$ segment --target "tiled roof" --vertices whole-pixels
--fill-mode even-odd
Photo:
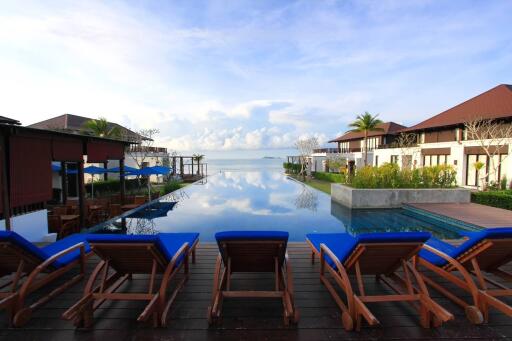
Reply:
[[[2,116],[0,116],[0,124],[8,124],[19,125],[22,124],[18,121],[17,120]]]
[[[93,119],[91,118],[69,114],[64,114],[28,126],[28,127],[40,129],[63,131],[74,132],[79,133],[77,132],[83,133],[83,128],[84,124]],[[137,141],[141,139],[146,139],[140,135],[135,132],[116,123],[109,122],[109,128],[118,127],[121,131],[122,135],[127,137],[128,140],[133,141]]]
[[[373,131],[368,131],[368,137],[378,136],[389,135],[397,134],[398,132],[406,127],[401,125],[394,122],[386,122],[377,126],[383,130]],[[349,131],[343,135],[327,142],[339,142],[365,138],[364,137],[364,132],[353,132]]]
[[[478,118],[489,119],[512,117],[512,85],[501,84],[477,96],[472,98],[422,122],[404,130],[405,131],[411,131],[458,125]]]

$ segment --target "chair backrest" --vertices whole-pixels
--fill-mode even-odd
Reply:
[[[463,265],[472,269],[471,260],[476,257],[481,270],[487,271],[492,271],[509,262],[512,261],[512,228],[507,227],[501,228],[491,228],[472,234],[468,240],[455,249],[457,254],[452,255]]]
[[[21,236],[14,232],[10,231],[0,231],[0,277],[16,271],[21,261],[24,260],[24,272],[30,271],[36,267],[49,257],[41,250]]]
[[[48,215],[48,224],[49,232],[54,233],[59,233],[62,226],[62,221],[60,216],[58,215]]]
[[[355,247],[344,263],[349,273],[354,273],[356,264],[358,261],[361,272],[368,275],[389,274],[393,272],[402,265],[403,260],[407,261],[417,254],[421,249],[422,245],[432,236],[428,233],[422,232],[401,232],[397,233],[376,233],[362,234],[357,237],[357,242]]]
[[[112,218],[121,215],[122,213],[121,205],[119,204],[110,204],[109,211],[109,217]]]
[[[144,196],[135,196],[134,199],[134,204],[139,205],[141,205],[145,203],[146,201],[146,197]]]
[[[94,252],[104,260],[109,260],[112,267],[122,273],[137,273],[146,274],[151,273],[154,259],[157,263],[157,272],[162,273],[165,269],[168,263],[167,259],[158,246],[158,236],[154,235],[111,235],[99,234],[97,235],[91,235],[88,239],[89,244]]]
[[[288,238],[288,233],[280,231],[227,231],[220,232],[215,235],[223,261],[226,266],[230,262],[231,272],[271,272],[275,271],[275,266],[283,263],[285,257]]]
[[[62,215],[66,215],[67,213],[67,207],[59,206],[57,206],[52,209],[53,216],[54,215],[60,216]]]

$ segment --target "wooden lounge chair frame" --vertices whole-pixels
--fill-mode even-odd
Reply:
[[[391,302],[408,302],[420,313],[420,325],[425,328],[436,326],[453,319],[453,315],[431,299],[426,285],[420,275],[409,261],[421,250],[422,243],[413,242],[393,243],[359,243],[344,263],[343,265],[336,255],[324,244],[320,245],[319,253],[311,242],[307,240],[312,252],[311,259],[314,264],[316,254],[320,259],[320,279],[331,295],[342,312],[342,323],[346,331],[360,330],[363,317],[371,327],[380,324],[378,320],[366,305],[366,303]],[[396,295],[367,295],[365,291],[363,275],[375,274],[377,280],[381,281],[394,291]],[[335,287],[326,276],[326,269],[346,295],[347,303],[343,302]],[[352,285],[350,275],[355,275],[358,293]],[[337,269],[330,266],[326,261],[326,255],[331,258]],[[409,254],[396,263],[396,255],[405,253]],[[401,267],[403,276],[396,273]],[[417,285],[413,284],[413,278]]]
[[[90,243],[92,250],[103,259],[100,262],[93,271],[85,287],[83,297],[62,315],[64,319],[74,321],[75,327],[92,328],[94,311],[100,307],[106,300],[148,301],[147,305],[138,318],[137,322],[145,322],[152,318],[153,327],[166,327],[169,311],[177,295],[188,279],[189,275],[189,255],[192,254],[192,263],[195,263],[195,255],[198,239],[191,246],[187,241],[179,248],[170,261],[163,256],[156,244],[151,242],[143,243],[118,243],[112,242]],[[148,273],[147,269],[151,269],[148,290],[144,293],[122,293],[117,291],[127,280],[131,279],[134,273]],[[178,282],[169,297],[167,291],[171,282],[182,268],[185,275]],[[161,280],[159,288],[155,288],[156,274],[163,274]],[[185,258],[176,266],[181,257]],[[100,283],[95,287],[95,283],[99,279]],[[151,259],[147,258],[148,253],[152,255]]]
[[[297,323],[299,319],[299,313],[294,304],[292,269],[288,257],[285,240],[228,240],[219,242],[219,246],[227,257],[226,265],[220,251],[218,255],[215,268],[212,293],[212,301],[208,309],[208,321],[210,325],[217,322],[221,319],[223,302],[224,298],[272,298],[281,299],[283,304],[283,314],[284,324]],[[241,291],[231,290],[231,281],[233,272],[273,272],[275,276],[274,290],[262,291],[249,290]],[[246,265],[247,257],[251,257],[250,267]],[[284,260],[280,262],[278,254],[284,255]],[[268,262],[269,257],[273,257],[273,265]]]
[[[441,267],[435,265],[419,257],[416,263],[417,268],[423,267],[446,279],[461,289],[471,294],[472,303],[468,303],[429,277],[422,271],[424,281],[452,301],[465,309],[466,317],[474,324],[488,323],[489,317],[489,307],[492,307],[512,318],[512,307],[496,297],[512,296],[512,289],[486,276],[484,272],[490,273],[507,282],[512,282],[512,273],[498,269],[512,260],[512,238],[510,239],[484,239],[455,259],[440,251],[428,245],[422,247],[447,261],[445,265]],[[503,252],[508,253],[507,257],[503,257]],[[456,271],[461,276],[455,276]]]
[[[3,269],[10,269],[15,271],[8,271],[5,273],[0,273],[0,277],[13,273],[12,279],[0,286],[0,290],[11,287],[8,292],[0,292],[0,310],[6,309],[9,321],[9,325],[16,327],[20,327],[26,324],[30,320],[33,311],[37,309],[81,280],[85,274],[85,264],[88,257],[92,253],[86,253],[85,248],[85,244],[82,242],[57,253],[43,261],[34,255],[26,252],[23,248],[8,241],[2,241],[0,244],[0,257]],[[50,292],[44,295],[33,303],[27,305],[27,299],[30,294],[56,280],[78,266],[80,272]],[[63,256],[64,256],[76,250],[80,250],[80,257],[62,267],[54,268],[53,263]]]

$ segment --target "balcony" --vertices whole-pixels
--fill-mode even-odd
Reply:
[[[163,153],[167,154],[167,148],[161,147],[151,147],[147,146],[131,145],[129,149],[129,152],[136,153]]]
[[[339,153],[339,152],[338,148],[320,148],[319,149],[315,149],[314,148],[313,153]]]

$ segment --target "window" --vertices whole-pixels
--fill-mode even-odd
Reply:
[[[396,164],[398,164],[398,155],[391,155],[391,157],[390,162]]]
[[[378,155],[376,155],[375,158],[375,166],[378,166]]]
[[[423,165],[426,166],[433,166],[445,164],[448,164],[448,155],[424,155],[423,160]]]

